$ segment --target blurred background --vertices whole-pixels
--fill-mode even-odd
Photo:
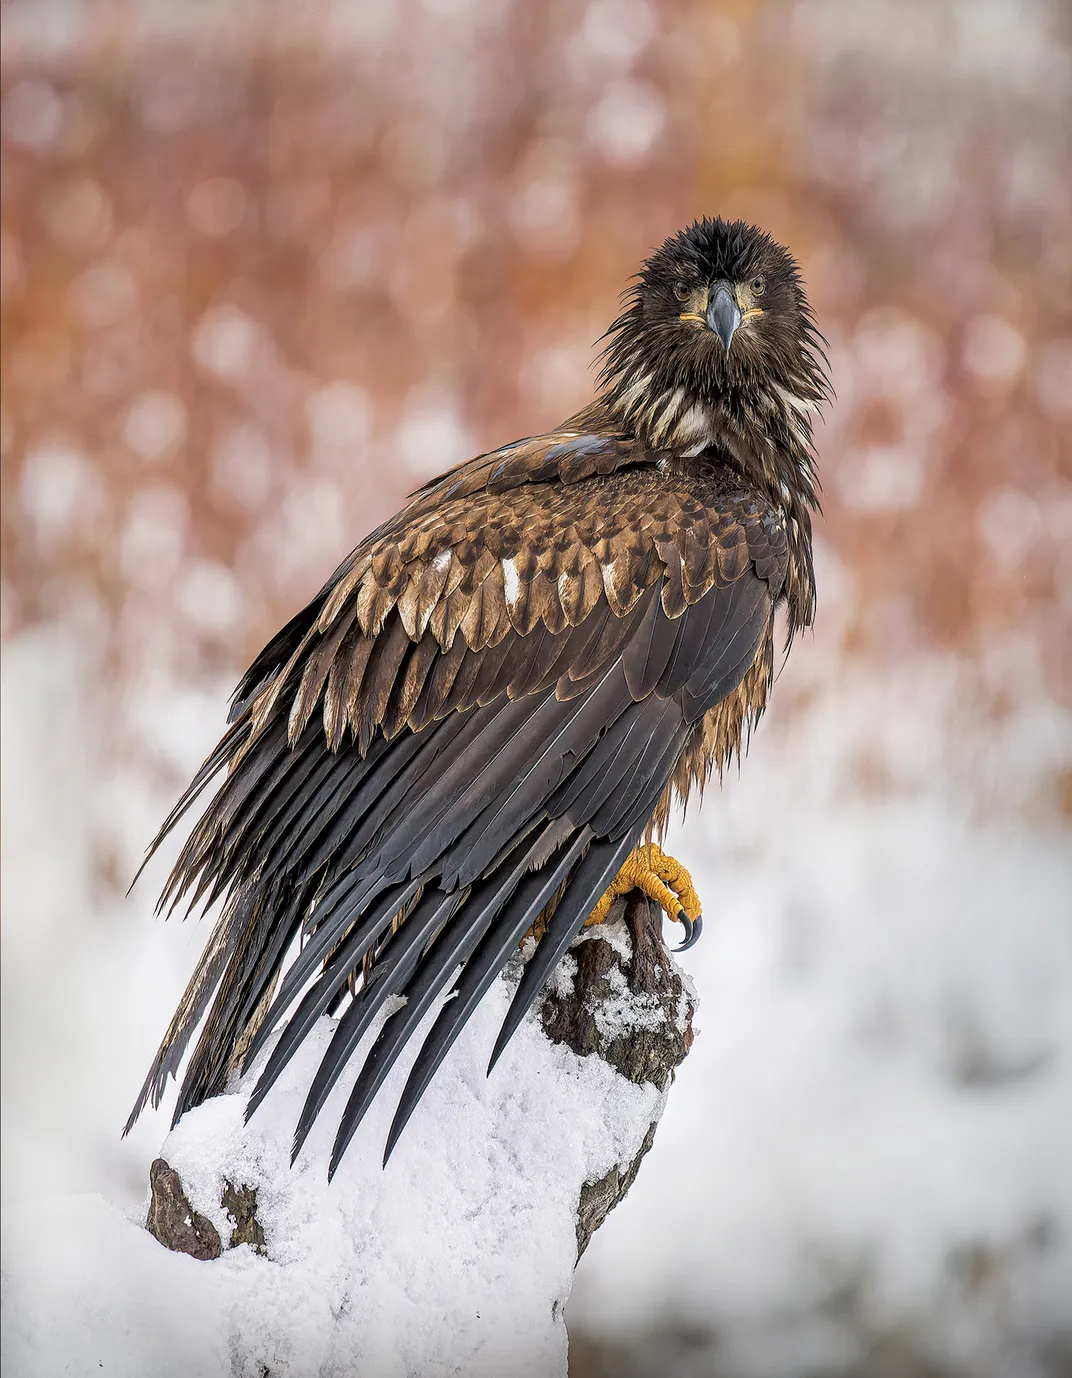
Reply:
[[[116,1134],[208,929],[151,920],[163,862],[125,899],[144,846],[223,726],[226,693],[267,637],[314,593],[344,553],[422,481],[476,452],[553,426],[591,396],[595,347],[637,262],[669,233],[700,214],[752,218],[794,249],[828,341],[837,400],[817,434],[824,488],[817,630],[796,646],[747,761],[670,840],[719,908],[688,962],[701,994],[700,1033],[635,1188],[583,1257],[568,1314],[573,1378],[849,1378],[1051,1378],[1072,1373],[1072,106],[1072,9],[1060,0],[643,0],[9,0],[2,16],[2,519],[5,1193],[95,1190],[133,1207],[167,1120],[149,1116],[125,1143]]]

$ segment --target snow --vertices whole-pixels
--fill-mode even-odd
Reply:
[[[937,1370],[955,1365],[975,1378],[1042,1378],[1072,1291],[1072,851],[1044,791],[1072,759],[1070,722],[1053,704],[1019,695],[1019,709],[998,722],[971,720],[962,667],[952,659],[805,683],[825,654],[804,645],[780,685],[739,776],[731,771],[666,847],[691,867],[705,906],[704,940],[683,958],[700,992],[698,1035],[630,1196],[594,1235],[564,1317],[571,1330],[622,1337],[674,1323],[718,1332],[720,1370],[737,1378],[868,1371],[862,1359],[875,1336],[906,1336]],[[99,742],[98,708],[70,686],[94,681],[79,640],[56,628],[21,635],[4,654],[4,1371],[34,1376],[102,1371],[118,1374],[565,1373],[563,1307],[571,1293],[574,1203],[582,1181],[630,1159],[660,1102],[593,1059],[583,1062],[524,1024],[490,1080],[487,1053],[509,992],[501,983],[431,1085],[385,1173],[378,1165],[405,1058],[352,1144],[330,1188],[324,1176],[329,1141],[346,1087],[329,1103],[293,1173],[282,1169],[302,1092],[328,1024],[244,1130],[242,1086],[188,1116],[170,1137],[163,1114],[146,1117],[126,1142],[116,1136],[207,928],[151,921],[153,893],[168,859],[127,900],[100,888],[93,859],[102,836],[131,870],[175,783],[214,744],[225,685],[180,690],[161,681],[131,691],[125,726],[153,747],[161,778],[110,755]],[[162,1248],[142,1228],[149,1163],[159,1152],[181,1173],[195,1206],[230,1233],[218,1203],[222,1177],[260,1187],[269,1258],[243,1247],[205,1264]]]
[[[242,1113],[256,1067],[238,1087],[184,1117],[159,1150],[182,1180],[192,1206],[210,1219],[226,1243],[232,1224],[220,1204],[225,1181],[256,1188],[268,1258],[243,1245],[207,1263],[165,1250],[140,1227],[149,1200],[127,1215],[95,1194],[53,1198],[9,1216],[18,1263],[7,1284],[4,1362],[26,1376],[79,1372],[92,1356],[111,1374],[179,1376],[233,1372],[241,1378],[353,1375],[565,1375],[567,1342],[563,1316],[576,1254],[576,1208],[582,1185],[632,1161],[664,1101],[654,1086],[634,1087],[595,1055],[584,1059],[549,1042],[532,1019],[524,1023],[491,1078],[485,1078],[487,1051],[508,1006],[509,986],[500,979],[426,1094],[386,1170],[379,1167],[382,1147],[412,1053],[392,1074],[329,1186],[324,1167],[349,1088],[338,1086],[292,1170],[288,1148],[304,1096],[331,1034],[332,1020],[322,1020],[248,1127]]]

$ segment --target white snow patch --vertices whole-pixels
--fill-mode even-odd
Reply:
[[[335,1089],[293,1169],[288,1166],[293,1126],[335,1024],[322,1019],[249,1125],[242,1124],[246,1095],[269,1052],[238,1088],[186,1115],[160,1152],[179,1173],[193,1206],[211,1219],[226,1243],[232,1225],[220,1204],[224,1181],[256,1187],[268,1258],[244,1246],[206,1263],[168,1252],[99,1197],[68,1197],[35,1206],[11,1220],[18,1265],[8,1282],[4,1362],[26,1378],[80,1371],[91,1356],[109,1373],[179,1378],[216,1373],[258,1378],[266,1366],[274,1378],[392,1378],[407,1375],[566,1375],[567,1342],[563,1311],[574,1278],[576,1205],[583,1184],[633,1160],[664,1099],[653,1086],[635,1087],[597,1057],[582,1058],[548,1041],[533,1017],[524,1022],[490,1078],[485,1077],[486,1058],[513,992],[501,979],[486,998],[419,1105],[386,1170],[379,1163],[393,1111],[420,1039],[395,1070],[354,1138],[332,1185],[325,1178],[331,1143],[351,1085],[348,1077]],[[374,1028],[355,1057],[355,1067],[375,1035]]]
[[[594,1013],[595,1022],[600,1032],[605,1038],[612,1039],[625,1035],[631,1029],[655,1029],[666,1023],[666,1014],[657,998],[649,993],[635,993],[629,990],[624,973],[617,967],[608,970],[605,978],[613,994],[600,1002]]]

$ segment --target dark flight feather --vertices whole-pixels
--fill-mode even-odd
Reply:
[[[594,846],[577,868],[570,887],[557,906],[534,952],[524,970],[492,1052],[488,1069],[489,1073],[540,991],[545,981],[583,925],[589,911],[589,896],[600,896],[614,878],[632,848],[633,840],[628,837],[616,845],[605,843]]]

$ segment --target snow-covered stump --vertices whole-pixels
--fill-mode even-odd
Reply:
[[[176,1288],[212,1279],[213,1305],[203,1318],[218,1333],[202,1337],[240,1378],[291,1378],[454,1374],[566,1378],[567,1339],[563,1315],[577,1259],[602,1221],[627,1192],[653,1139],[673,1074],[692,1042],[693,991],[661,940],[662,915],[637,891],[617,903],[609,922],[583,935],[568,955],[537,1011],[524,1021],[490,1078],[485,1075],[487,1057],[521,968],[521,959],[496,982],[426,1092],[385,1170],[380,1161],[391,1116],[422,1035],[395,1069],[355,1136],[331,1186],[326,1173],[331,1141],[350,1087],[338,1086],[292,1169],[288,1164],[293,1126],[335,1021],[324,1018],[248,1125],[242,1124],[246,1098],[270,1049],[232,1090],[186,1115],[164,1144],[152,1171],[147,1226],[165,1246],[203,1261],[183,1260]]]

